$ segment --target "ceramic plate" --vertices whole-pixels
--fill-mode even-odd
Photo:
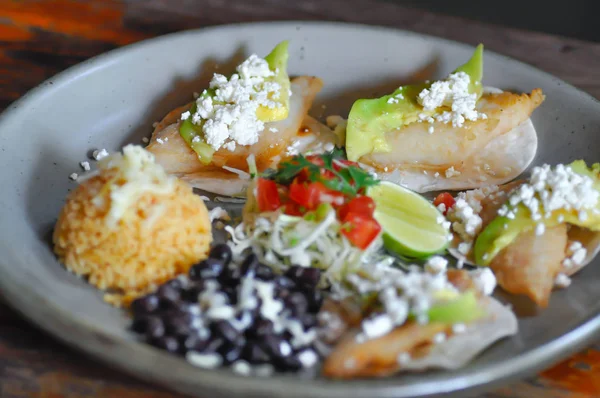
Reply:
[[[278,376],[267,379],[243,378],[227,370],[209,371],[196,368],[178,358],[138,342],[128,330],[124,313],[103,303],[99,292],[65,270],[55,259],[49,244],[50,232],[66,195],[76,185],[67,178],[71,172],[80,172],[78,162],[86,159],[91,149],[106,148],[113,152],[126,143],[141,143],[141,138],[151,134],[152,124],[173,108],[190,100],[193,92],[203,90],[214,70],[228,71],[250,53],[265,54],[280,40],[290,39],[290,73],[320,76],[326,84],[312,112],[315,116],[339,112],[345,115],[356,98],[383,94],[410,80],[443,76],[470,56],[474,47],[436,38],[390,29],[331,23],[296,23],[289,22],[227,26],[173,34],[122,48],[80,64],[49,80],[9,107],[0,120],[0,287],[7,301],[38,325],[68,343],[130,373],[187,393],[208,397],[234,396],[255,397],[405,397],[452,393],[462,395],[467,390],[490,388],[493,384],[527,376],[581,348],[600,328],[600,260],[575,276],[571,288],[553,294],[549,309],[538,314],[518,306],[520,331],[515,337],[500,341],[465,368],[452,372],[428,372],[376,380],[334,381],[319,379],[309,382],[294,376]],[[600,104],[588,95],[555,78],[532,67],[487,51],[485,55],[485,85],[524,91],[541,86],[548,98],[532,116],[539,135],[539,148],[534,164],[568,162],[580,157],[590,161],[600,161]]]

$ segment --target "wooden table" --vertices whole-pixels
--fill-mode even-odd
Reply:
[[[228,23],[267,20],[331,20],[384,25],[440,36],[473,44],[484,42],[487,48],[532,64],[563,79],[600,98],[600,44],[507,28],[419,11],[401,6],[399,1],[335,0],[67,0],[0,0],[0,110],[45,79],[70,66],[102,52],[146,38],[179,30]],[[66,397],[157,398],[180,396],[120,374],[86,356],[65,346],[28,323],[6,306],[0,303],[0,397],[36,397],[53,398]],[[600,396],[600,347],[600,343],[531,379],[485,394],[485,398],[500,397],[562,397],[579,398]]]

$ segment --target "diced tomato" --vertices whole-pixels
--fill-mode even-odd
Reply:
[[[367,248],[370,244],[378,235],[381,230],[381,227],[377,221],[371,217],[360,214],[350,212],[346,214],[343,220],[343,225],[340,232],[355,246],[363,250]]]
[[[285,215],[286,214],[292,216],[303,216],[306,211],[306,209],[301,206],[293,201],[289,201],[283,205]]]
[[[281,205],[281,201],[279,195],[277,185],[274,181],[262,178],[258,178],[257,183],[257,198],[259,210],[262,212],[274,211],[278,209]]]
[[[309,210],[314,210],[320,203],[320,199],[321,193],[327,192],[327,188],[322,183],[318,182],[306,183],[308,182],[299,182],[296,178],[290,186],[289,193],[290,199]]]
[[[314,210],[320,203],[328,203],[335,207],[343,205],[345,200],[345,196],[343,193],[329,189],[322,182],[301,182],[296,178],[290,186],[289,195],[290,199],[309,210]]]
[[[339,219],[342,220],[345,218],[348,213],[353,213],[358,214],[369,217],[372,217],[375,209],[375,204],[372,198],[365,196],[357,196],[350,201],[339,209],[338,214]]]
[[[443,213],[445,216],[447,212],[450,208],[454,206],[455,202],[455,200],[450,193],[446,192],[443,192],[436,197],[433,203],[437,208],[440,204],[444,204],[444,209]]]

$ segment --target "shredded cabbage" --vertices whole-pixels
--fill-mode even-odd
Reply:
[[[281,214],[257,217],[254,221],[254,225],[249,226],[243,223],[234,228],[227,225],[226,229],[232,237],[230,244],[235,256],[242,256],[242,252],[248,248],[252,248],[260,259],[283,271],[292,265],[319,268],[325,270],[325,277],[331,282],[342,280],[349,273],[354,273],[366,267],[372,261],[374,256],[382,246],[382,239],[380,234],[365,251],[353,246],[340,232],[341,224],[337,219],[334,209],[330,209],[319,219],[304,217],[298,217]]]

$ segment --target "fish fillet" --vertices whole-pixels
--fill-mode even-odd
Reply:
[[[553,287],[555,278],[561,269],[567,243],[567,224],[562,224],[546,229],[542,235],[537,236],[533,230],[521,233],[512,243],[495,256],[490,265],[500,286],[505,290],[513,294],[524,294],[541,307],[546,307]]]
[[[429,123],[412,123],[398,130],[386,134],[386,140],[393,149],[388,153],[372,153],[361,158],[360,162],[377,169],[381,178],[403,184],[418,192],[425,192],[446,189],[466,189],[492,184],[501,184],[515,177],[523,171],[534,157],[537,149],[537,135],[529,118],[531,114],[545,99],[541,89],[535,89],[529,94],[516,94],[508,92],[484,94],[477,104],[478,110],[486,114],[488,118],[466,122],[462,128],[439,122]],[[430,126],[434,126],[434,132],[430,134],[428,130]],[[453,172],[448,175],[446,171],[452,168]]]
[[[310,126],[314,126],[316,121],[311,118],[307,119],[307,113],[316,95],[322,88],[322,81],[315,77],[302,76],[292,79],[289,116],[281,121],[266,123],[265,128],[256,144],[249,146],[238,145],[233,152],[223,148],[215,152],[212,163],[206,166],[199,161],[196,154],[179,135],[179,119],[182,112],[190,108],[192,104],[188,104],[172,111],[156,126],[147,150],[154,154],[157,163],[164,167],[168,173],[176,175],[197,188],[225,195],[233,195],[242,192],[247,183],[237,174],[221,167],[225,166],[247,172],[248,168],[246,159],[253,153],[259,171],[275,166],[283,159],[288,157],[287,149],[303,136],[314,135]],[[302,126],[305,120],[309,125],[308,127]]]

